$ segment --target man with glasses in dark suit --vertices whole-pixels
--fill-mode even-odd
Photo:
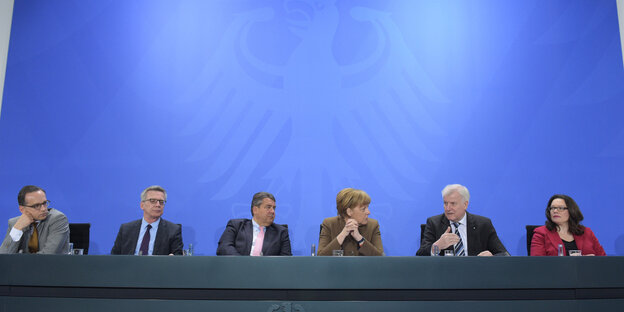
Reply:
[[[21,215],[10,219],[8,223],[8,230],[4,240],[0,248],[0,254],[27,253],[52,254],[66,254],[69,250],[69,226],[67,217],[61,212],[55,209],[49,207],[50,201],[47,199],[45,191],[39,187],[32,185],[22,187],[18,194],[18,204]]]
[[[141,199],[140,206],[143,211],[143,218],[130,222],[121,225],[111,253],[115,255],[182,255],[183,244],[180,225],[165,220],[161,218],[166,203],[167,196],[166,191],[161,187],[156,185],[146,188],[141,194]]]

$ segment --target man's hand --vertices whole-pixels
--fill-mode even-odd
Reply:
[[[451,232],[451,227],[449,226],[445,232],[445,233],[433,244],[438,246],[440,250],[446,249],[450,246],[455,244],[460,241],[460,237],[457,235]]]
[[[23,231],[23,229],[29,226],[34,222],[34,218],[26,211],[24,211],[17,221],[14,226],[14,228],[18,230]]]
[[[477,256],[493,256],[493,254],[488,250],[480,252]]]

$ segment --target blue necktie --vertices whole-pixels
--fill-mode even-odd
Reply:
[[[453,222],[453,226],[455,227],[455,232],[454,232],[460,239],[458,243],[454,246],[454,252],[456,256],[465,256],[465,253],[463,244],[460,233],[459,232],[459,223],[455,222]]]

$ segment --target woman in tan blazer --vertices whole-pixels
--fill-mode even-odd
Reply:
[[[351,188],[347,188],[340,191],[336,198],[336,204],[338,216],[327,218],[323,221],[319,238],[318,253],[319,256],[331,255],[333,250],[343,250],[345,256],[379,256],[384,255],[378,221],[367,217],[370,213],[369,206],[371,199],[369,195],[364,191]]]

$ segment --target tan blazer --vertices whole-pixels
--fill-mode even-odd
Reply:
[[[337,236],[343,229],[345,225],[344,219],[339,216],[327,218],[323,221],[319,238],[318,251],[318,256],[331,256],[333,250],[343,250],[345,256],[379,256],[383,255],[383,248],[378,221],[373,219],[369,218],[367,224],[359,226],[358,230],[365,240],[364,244],[358,250],[358,243],[351,235],[347,236],[343,242],[342,247],[337,240]]]

